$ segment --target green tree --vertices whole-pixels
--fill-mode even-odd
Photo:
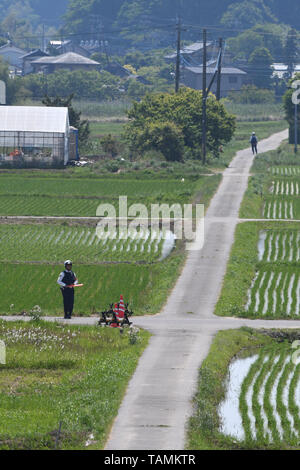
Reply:
[[[35,97],[41,97],[46,94],[52,97],[58,95],[63,97],[67,97],[72,93],[77,98],[104,100],[113,100],[118,98],[122,95],[119,88],[120,82],[119,78],[107,72],[89,71],[76,70],[78,71],[61,70],[51,74],[44,76],[40,74],[30,74],[22,79],[25,85],[32,93]]]
[[[145,137],[151,137],[153,144],[153,148],[157,149],[158,135],[162,146],[167,142],[163,139],[163,133],[172,137],[173,144],[177,140],[179,146],[182,134],[184,147],[192,152],[196,156],[200,159],[200,151],[202,143],[202,92],[186,88],[181,88],[178,94],[161,93],[157,94],[147,94],[140,103],[134,102],[133,106],[128,114],[129,122],[125,127],[124,137],[127,141],[131,149],[141,152],[145,151]],[[230,141],[235,130],[235,117],[227,113],[224,106],[211,94],[207,101],[207,116],[208,120],[207,129],[207,145],[209,150],[216,156],[220,145]],[[175,126],[170,127],[171,123]]]
[[[255,32],[251,29],[246,31],[239,35],[234,38],[229,38],[227,42],[228,44],[229,51],[233,56],[235,60],[247,60],[248,62],[250,56],[257,47],[263,47],[264,45],[263,37]]]
[[[292,87],[293,82],[300,81],[300,73],[298,73],[288,82],[288,88],[285,93],[283,97],[283,104],[285,112],[285,117],[289,124],[290,131],[289,140],[291,144],[295,142],[295,105],[294,98],[293,94],[296,93],[295,99],[299,100],[300,93]],[[297,109],[298,113],[298,143],[300,140],[300,108],[299,104]],[[299,90],[299,85],[298,88]]]
[[[300,73],[298,73],[289,81],[288,86],[288,88],[285,93],[283,97],[283,104],[285,111],[285,117],[288,122],[290,126],[294,126],[295,110],[295,105],[293,101],[293,95],[296,90],[292,87],[293,82],[298,81],[300,80]],[[300,127],[300,106],[298,106],[298,121]],[[298,93],[298,97],[299,99],[299,95]]]
[[[282,61],[284,45],[284,39],[287,33],[287,26],[272,23],[262,24],[264,25],[259,24],[252,28],[243,32],[235,37],[229,38],[227,42],[229,52],[233,55],[233,59],[236,60],[243,59],[248,61],[251,54],[257,47],[266,47],[270,52],[272,56],[276,61],[280,62]]]
[[[0,79],[2,82],[3,80],[6,85],[6,102],[9,106],[13,104],[17,101],[19,92],[21,87],[21,81],[18,77],[14,79],[10,78],[9,73],[9,68],[8,64],[4,62],[2,58],[0,56]],[[25,93],[25,89],[21,90]]]
[[[183,161],[184,145],[184,140],[182,132],[173,122],[163,121],[151,122],[149,121],[142,127],[137,128],[134,137],[134,149],[131,144],[131,150],[138,150],[142,153],[149,150],[156,150],[161,152],[167,161]]]
[[[100,139],[100,143],[106,155],[108,155],[113,158],[117,156],[118,154],[118,143],[116,139],[110,134],[106,135],[108,136],[104,136]]]
[[[252,80],[255,85],[259,88],[269,89],[271,86],[271,79],[273,71],[271,67],[273,60],[269,50],[263,47],[261,48],[256,48],[251,55],[248,62],[249,72]]]
[[[222,24],[228,28],[241,29],[250,28],[258,24],[262,24],[268,22],[277,22],[276,17],[272,13],[270,9],[263,0],[248,0],[238,3],[232,3],[224,14],[221,20],[221,24]]]
[[[69,111],[69,117],[70,125],[78,129],[79,142],[83,145],[87,142],[90,132],[89,126],[89,122],[85,120],[81,121],[81,112],[76,111],[72,106],[72,102],[74,95],[72,94],[67,98],[62,98],[57,96],[57,97],[53,99],[46,95],[42,102],[44,105],[54,107],[67,107]]]

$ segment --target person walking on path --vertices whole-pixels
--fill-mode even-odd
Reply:
[[[251,136],[250,141],[252,148],[253,155],[258,153],[257,148],[258,141],[256,135],[254,131]]]
[[[70,320],[73,312],[74,300],[74,285],[78,284],[78,281],[76,275],[72,270],[72,264],[71,260],[66,260],[64,264],[66,269],[62,272],[61,272],[58,278],[57,282],[60,286],[63,298],[64,310],[64,318]]]

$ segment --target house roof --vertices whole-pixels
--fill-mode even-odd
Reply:
[[[203,42],[197,42],[186,46],[185,46],[180,50],[180,54],[185,55],[192,55],[199,51],[203,50]],[[165,59],[172,59],[176,58],[177,54],[176,52],[165,56]],[[212,42],[207,43],[207,45],[208,47],[212,45]]]
[[[86,57],[73,52],[69,52],[61,55],[55,56],[53,56],[43,57],[34,61],[32,61],[32,64],[49,65],[55,64],[76,65],[101,65],[97,62]]]
[[[65,133],[69,123],[68,114],[68,108],[60,107],[48,107],[12,106],[0,106],[0,131],[15,132],[13,131],[22,132],[33,132],[56,133]]]
[[[246,75],[248,74],[240,69],[233,67],[222,67],[222,74],[225,75]],[[185,69],[190,71],[193,73],[198,74],[202,74],[203,72],[203,68],[201,67],[185,67]],[[214,74],[216,70],[216,69],[211,67],[207,67],[207,73],[210,74]]]
[[[7,51],[11,51],[14,50],[16,52],[20,52],[18,53],[24,54],[26,51],[17,47],[10,43],[7,43],[0,47],[0,54]]]
[[[28,58],[31,57],[45,57],[50,55],[45,52],[44,52],[39,49],[34,49],[36,50],[33,50],[20,57],[22,59]]]

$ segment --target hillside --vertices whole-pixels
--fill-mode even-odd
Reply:
[[[45,23],[46,29],[62,26],[62,32],[69,34],[75,34],[77,38],[86,39],[87,32],[97,35],[103,31],[115,31],[114,36],[126,38],[134,42],[138,42],[148,30],[152,30],[151,40],[154,45],[164,37],[169,39],[170,33],[170,26],[174,25],[177,13],[180,12],[185,23],[192,26],[217,25],[221,26],[228,36],[233,36],[232,29],[246,29],[264,23],[281,23],[297,28],[300,9],[299,0],[287,0],[283,3],[279,0],[221,0],[177,0],[76,0],[4,0],[0,0],[0,11],[2,20],[0,24],[0,35],[5,38],[8,31],[12,37],[17,35],[37,32],[37,28]],[[199,36],[198,28],[188,32],[189,39]],[[157,34],[153,33],[153,27],[159,27]]]

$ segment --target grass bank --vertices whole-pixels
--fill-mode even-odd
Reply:
[[[137,366],[138,360],[148,341],[149,334],[142,331],[137,332],[131,331],[120,335],[119,331],[97,327],[75,326],[66,326],[41,322],[21,323],[9,323],[1,321],[0,326],[0,338],[5,342],[7,352],[6,365],[0,365],[0,449],[24,449],[31,450],[55,448],[59,426],[61,422],[61,433],[58,440],[58,449],[102,449],[120,405],[129,380]]]

